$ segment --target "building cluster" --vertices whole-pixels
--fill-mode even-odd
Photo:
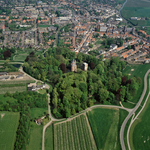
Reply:
[[[0,80],[4,81],[7,80],[21,79],[23,79],[23,75],[24,77],[23,73],[19,72],[9,72],[11,73],[4,72],[0,72]]]
[[[140,34],[144,35],[144,38],[136,33],[134,28],[128,28],[121,24],[122,20],[119,16],[118,10],[120,7],[120,5],[108,5],[98,4],[94,1],[87,0],[86,6],[82,0],[74,2],[70,0],[69,1],[59,0],[58,2],[50,1],[46,2],[38,1],[32,4],[16,3],[14,7],[10,6],[4,2],[0,4],[3,8],[10,7],[11,13],[7,15],[5,11],[0,14],[0,31],[0,47],[13,47],[26,48],[30,47],[40,49],[48,48],[51,46],[66,46],[76,53],[81,52],[87,54],[93,50],[99,50],[100,54],[104,54],[104,59],[108,59],[112,56],[118,56],[126,60],[133,61],[131,60],[138,61],[147,60],[147,56],[149,53],[149,41],[145,38],[150,38],[150,36],[146,34],[146,32],[142,30],[139,31]],[[111,45],[109,50],[104,49],[96,47],[97,38],[103,40],[104,35],[108,38],[121,38],[124,42],[120,48],[116,45]],[[129,50],[127,49],[128,45],[133,47]],[[130,37],[132,39],[127,41],[125,39]],[[111,1],[110,4],[115,4],[115,2]],[[133,17],[130,19],[137,19],[139,18]],[[95,37],[96,33],[100,36]]]

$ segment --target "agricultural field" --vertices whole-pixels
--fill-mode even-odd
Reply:
[[[46,129],[45,136],[45,150],[53,150],[53,143],[54,141],[53,136],[54,138],[53,131],[54,133],[53,129],[53,125],[51,125]]]
[[[30,134],[29,132],[30,136],[29,141],[29,145],[27,146],[27,150],[41,150],[42,148],[42,138],[43,126],[42,125],[38,125],[34,123],[36,122],[31,122]]]
[[[96,108],[92,110],[87,112],[87,114],[91,127],[94,137],[97,147],[98,150],[102,150],[100,149],[106,150],[110,149],[115,150],[121,150],[120,141],[120,129],[123,122],[128,113],[127,111],[119,109],[114,109],[100,108]]]
[[[21,92],[28,90],[27,89],[27,87],[25,86],[15,86],[13,87],[0,87],[0,94],[5,94],[7,92],[11,93],[15,93],[16,91]]]
[[[150,64],[146,64],[134,65],[128,64],[130,65],[126,65],[128,66],[123,70],[123,74],[128,74],[130,78],[131,77],[137,76],[140,77],[142,79],[142,83],[138,90],[136,95],[135,95],[131,101],[134,103],[137,103],[138,102],[143,91],[144,85],[144,77],[146,73],[150,68]],[[134,106],[132,103],[131,106],[132,104],[134,108]],[[124,104],[126,105],[127,104],[123,103]],[[134,70],[131,70],[132,69]]]
[[[146,0],[148,1],[144,0],[128,0],[128,1],[122,11],[122,13],[121,11],[123,17],[127,19],[135,25],[142,26],[149,26],[150,24],[150,20],[138,20],[140,21],[134,20],[130,20],[131,17],[150,17],[150,1]]]
[[[36,81],[32,80],[17,80],[19,81],[16,80],[14,81],[0,81],[0,85],[4,85],[15,84],[21,84],[34,83]]]
[[[6,111],[2,112],[1,110],[0,114],[0,118],[1,116],[0,121],[0,150],[14,150],[14,146],[16,134],[17,129],[19,122],[19,113],[9,112],[4,112]]]
[[[85,114],[83,114],[73,118],[71,118],[66,121],[54,124],[54,150],[90,150],[94,150],[98,149],[96,147],[95,141],[93,137],[93,135],[91,131],[90,126],[88,122],[88,120]]]
[[[149,150],[150,148],[150,141],[149,143],[150,137],[150,114],[149,116],[150,112],[150,96],[145,107],[141,113],[138,117],[138,118],[133,124],[131,127],[129,138],[130,140],[130,145],[132,150]]]
[[[0,81],[0,94],[5,94],[7,92],[11,93],[15,93],[16,91],[21,92],[22,92],[27,90],[27,83],[30,83],[35,81],[33,80],[17,80],[19,81],[15,80],[13,81]]]

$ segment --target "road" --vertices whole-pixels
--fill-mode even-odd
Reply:
[[[126,150],[124,142],[124,133],[125,127],[128,121],[132,115],[133,115],[140,105],[145,95],[147,88],[147,77],[150,72],[150,68],[146,73],[144,79],[144,89],[139,101],[136,105],[132,110],[131,112],[130,110],[130,112],[124,121],[121,127],[120,134],[120,139],[122,150]]]
[[[143,106],[142,107],[138,114],[133,118],[132,119],[127,132],[127,142],[129,150],[131,150],[130,144],[129,141],[129,135],[130,129],[132,125],[137,118],[143,110],[144,109],[150,94],[150,89],[149,92]],[[149,88],[150,86],[150,78],[149,80]]]
[[[121,18],[124,18],[124,19],[126,22],[128,21],[122,16],[121,12],[128,0],[126,0],[123,4],[119,11],[119,13]]]

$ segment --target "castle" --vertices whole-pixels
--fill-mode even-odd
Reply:
[[[71,65],[71,71],[73,71],[77,72],[77,69],[76,60],[73,58]]]

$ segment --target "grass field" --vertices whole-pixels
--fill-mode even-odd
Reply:
[[[150,7],[150,1],[148,0],[128,0],[128,1],[125,6],[126,7]]]
[[[132,150],[149,150],[150,148],[150,141],[149,143],[150,137],[150,96],[145,107],[141,113],[138,118],[133,124],[130,131],[130,145]]]
[[[148,0],[128,0],[128,1],[125,6],[121,12],[124,18],[129,19],[129,21],[131,21],[134,25],[143,26],[149,26],[150,24],[150,20],[138,20],[140,21],[135,20],[131,20],[128,18],[135,17],[150,17],[150,1]]]
[[[137,103],[138,102],[143,91],[144,85],[144,77],[146,73],[148,70],[149,68],[150,70],[150,64],[146,64],[136,65],[130,65],[132,64],[129,65],[124,69],[123,74],[131,74],[130,77],[138,76],[139,77],[142,79],[142,83],[138,90],[136,95],[135,95],[131,101],[134,103]],[[131,69],[134,69],[134,71],[131,71]],[[132,103],[131,105],[133,105]]]
[[[47,115],[48,111],[48,108],[32,108],[31,111],[31,116],[34,120],[35,117],[36,119],[42,116],[44,116],[44,111]]]
[[[104,150],[112,149],[113,150],[121,150],[119,134],[120,130],[120,128],[124,120],[128,113],[127,111],[116,109],[97,108],[96,108],[88,112],[87,115],[92,129],[95,140],[97,145],[97,149],[99,150],[103,149]]]
[[[27,150],[41,150],[42,148],[42,138],[43,126],[41,125],[36,125],[35,122],[31,122],[31,126],[32,126],[30,130],[30,132],[29,145],[27,146]]]
[[[62,122],[54,124],[54,150],[61,150],[59,149],[68,150],[96,150],[96,147],[92,132],[91,132],[87,117],[85,117],[87,116],[83,114],[67,121]]]
[[[22,54],[24,55],[19,54],[21,55],[17,55],[14,57],[14,61],[20,61],[24,62],[26,58],[28,55],[29,54]]]
[[[46,129],[45,136],[45,150],[53,150],[53,141],[54,143],[53,136],[53,131],[54,133],[53,129],[53,125],[51,125]]]
[[[4,117],[1,119],[0,117],[0,150],[14,150],[14,146],[16,134],[17,129],[19,122],[19,113],[9,112],[0,112],[0,114],[1,114],[5,113]]]

